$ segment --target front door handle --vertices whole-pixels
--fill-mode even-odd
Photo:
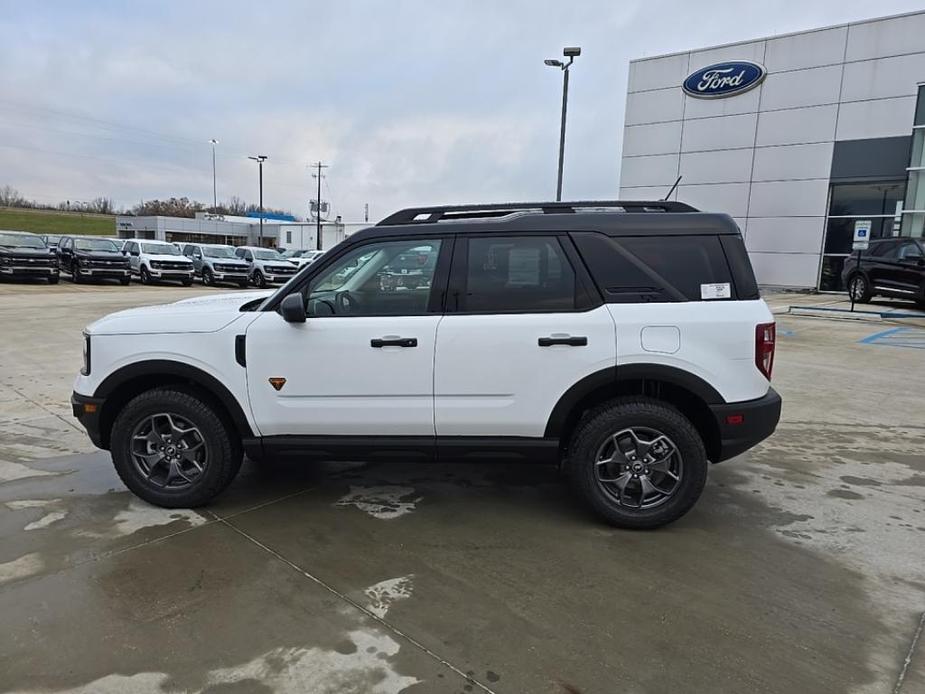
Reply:
[[[406,348],[413,347],[417,347],[418,343],[417,338],[411,338],[393,337],[388,337],[371,339],[370,346],[374,348],[381,348],[389,346],[394,346]]]
[[[543,347],[547,347],[556,345],[577,346],[587,346],[588,340],[586,336],[572,336],[564,335],[562,336],[556,336],[542,337],[538,338],[538,346]]]

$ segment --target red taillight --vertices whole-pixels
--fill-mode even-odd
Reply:
[[[755,363],[760,372],[769,380],[771,380],[775,349],[776,337],[776,331],[775,322],[756,325],[755,336]]]

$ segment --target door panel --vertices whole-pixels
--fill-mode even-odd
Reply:
[[[302,324],[287,323],[276,312],[264,312],[247,329],[247,359],[248,391],[254,418],[262,435],[434,435],[433,408],[433,363],[436,331],[440,315],[372,317],[310,317]],[[393,346],[373,347],[370,341],[399,337],[416,339],[416,347]],[[269,378],[285,378],[285,384],[278,392],[269,382]]]
[[[435,366],[435,423],[437,436],[511,436],[542,437],[549,417],[559,398],[576,382],[598,370],[616,367],[615,325],[605,305],[586,312],[483,315],[447,315],[438,327]],[[541,348],[539,341],[546,337],[561,338],[567,335],[576,338],[587,338],[586,345],[555,344]]]

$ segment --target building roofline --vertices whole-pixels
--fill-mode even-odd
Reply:
[[[858,26],[878,22],[925,14],[925,10],[920,10],[836,24],[779,34],[758,37],[710,46],[703,46],[640,58],[630,59],[629,64],[670,57],[680,56],[705,51],[731,47],[753,43],[814,33],[846,27]]]

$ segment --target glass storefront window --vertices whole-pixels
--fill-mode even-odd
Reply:
[[[902,200],[904,187],[904,181],[888,181],[881,183],[863,183],[835,184],[831,186],[831,192],[829,216],[837,216],[894,215],[896,208],[896,204]]]
[[[914,125],[925,125],[925,85],[920,85],[918,88],[918,94],[915,114]]]
[[[841,278],[841,274],[847,256],[843,255],[839,256],[833,256],[823,256],[820,280],[819,289],[823,291],[845,291]]]
[[[824,253],[851,253],[855,222],[861,219],[865,219],[871,222],[871,239],[893,236],[893,225],[894,221],[893,217],[884,218],[871,217],[859,218],[830,218],[827,223]]]

